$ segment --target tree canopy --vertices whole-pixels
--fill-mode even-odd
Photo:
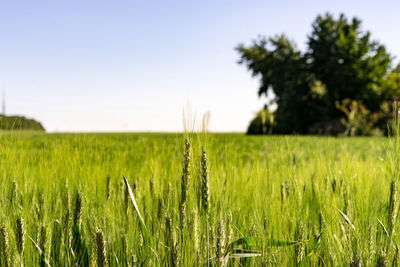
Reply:
[[[271,91],[278,109],[273,113],[274,119],[270,132],[284,134],[296,133],[335,134],[344,132],[356,134],[371,134],[373,130],[386,128],[385,120],[390,112],[388,104],[400,91],[400,80],[399,67],[392,68],[392,57],[387,51],[384,45],[372,39],[370,32],[362,30],[360,20],[356,18],[350,20],[342,13],[336,20],[330,13],[316,18],[312,25],[312,30],[307,39],[307,49],[301,52],[293,41],[283,34],[271,38],[259,37],[250,46],[240,45],[236,48],[240,56],[239,63],[246,65],[253,75],[260,78],[259,96],[268,95]],[[365,126],[359,121],[352,123],[359,118],[368,122],[369,129],[357,129]]]
[[[2,114],[0,114],[0,129],[3,130],[20,130],[41,131],[45,131],[45,130],[41,123],[33,119],[31,119],[21,116],[6,116]]]

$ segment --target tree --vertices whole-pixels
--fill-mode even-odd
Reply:
[[[263,109],[257,113],[255,117],[250,123],[248,127],[247,133],[250,134],[266,134],[271,133],[272,128],[274,121],[274,119],[273,114],[270,113],[266,104]]]
[[[371,36],[370,32],[361,32],[361,22],[358,18],[353,18],[350,23],[342,13],[337,21],[329,13],[324,17],[318,16],[312,26],[313,30],[308,39],[308,51],[305,55],[310,63],[310,67],[312,72],[318,80],[325,84],[328,89],[326,98],[329,110],[327,111],[329,116],[337,116],[341,114],[339,110],[334,107],[336,102],[346,98],[361,101],[370,111],[377,111],[384,95],[383,84],[391,64],[391,57],[386,51],[385,47],[377,42],[371,40]]]
[[[41,123],[33,119],[30,119],[23,116],[6,116],[2,114],[0,114],[0,129],[3,130],[20,130],[41,131],[45,131],[45,130]]]
[[[316,133],[323,133],[334,124],[346,117],[346,113],[338,107],[338,103],[355,100],[371,113],[380,112],[382,103],[392,99],[395,90],[399,91],[398,86],[398,76],[393,75],[391,84],[387,82],[389,76],[392,58],[383,45],[371,39],[371,33],[361,31],[361,21],[354,17],[350,22],[342,13],[337,20],[330,13],[323,16],[318,16],[312,25],[312,31],[308,38],[308,46],[305,52],[299,51],[293,41],[282,35],[267,39],[263,37],[256,40],[249,46],[239,45],[236,49],[240,55],[239,64],[245,64],[254,76],[260,77],[259,96],[267,95],[270,89],[275,97],[274,102],[278,105],[275,114],[275,125],[271,132],[276,133],[306,133],[315,132],[316,125],[322,129],[316,129]],[[343,127],[339,127],[337,131],[342,131]]]

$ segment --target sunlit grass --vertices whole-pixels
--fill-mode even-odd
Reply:
[[[246,237],[263,254],[241,263],[260,265],[264,263],[280,266],[302,264],[348,265],[357,256],[363,264],[375,264],[383,250],[391,263],[396,255],[393,246],[387,246],[387,238],[377,218],[387,227],[390,184],[396,172],[393,162],[395,155],[386,152],[392,148],[387,138],[277,137],[250,137],[239,134],[190,135],[191,147],[191,174],[185,212],[186,223],[181,234],[180,219],[180,200],[185,137],[180,134],[58,134],[3,132],[0,138],[0,224],[4,222],[9,241],[10,261],[19,265],[19,260],[15,232],[17,216],[24,218],[25,246],[21,261],[28,267],[40,263],[42,257],[35,244],[39,246],[43,226],[46,231],[46,241],[43,246],[46,261],[52,266],[75,264],[76,257],[70,244],[74,236],[73,217],[77,192],[82,198],[81,235],[87,247],[90,263],[106,262],[112,266],[132,266],[135,262],[147,265],[171,265],[171,256],[176,255],[182,266],[192,266],[197,263],[206,264],[208,247],[211,257],[215,257],[220,239],[217,235],[223,221],[224,245]],[[209,245],[207,245],[207,216],[201,210],[201,161],[203,148],[207,152],[209,176]],[[131,200],[127,201],[126,188],[122,175],[127,178],[150,239],[142,235],[140,220]],[[96,248],[103,247],[101,242],[96,244],[96,231],[98,239],[104,235],[106,259],[97,260]],[[394,224],[393,243],[397,243],[398,224]],[[58,258],[50,253],[58,245],[61,251]],[[68,228],[66,217],[70,216]]]

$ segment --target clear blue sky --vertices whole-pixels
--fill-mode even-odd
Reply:
[[[48,131],[177,131],[182,129],[182,109],[189,103],[193,113],[201,114],[209,110],[211,114],[210,129],[214,131],[244,131],[256,111],[262,107],[265,100],[257,97],[257,82],[244,67],[237,64],[238,55],[233,49],[241,42],[248,43],[260,34],[270,36],[284,32],[302,48],[311,29],[310,25],[317,15],[328,11],[336,15],[343,11],[348,17],[356,16],[362,19],[364,29],[371,30],[373,38],[383,42],[394,56],[400,55],[399,15],[400,1],[232,1],[224,0],[181,1],[65,0],[0,0],[0,89],[6,92],[7,113],[27,115],[41,121]]]

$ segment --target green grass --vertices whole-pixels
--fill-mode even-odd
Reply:
[[[209,248],[211,257],[215,257],[220,221],[223,225],[225,251],[228,244],[241,238],[242,248],[247,246],[261,252],[262,256],[243,260],[230,260],[229,264],[266,265],[349,265],[352,259],[359,258],[364,265],[374,265],[381,253],[386,252],[388,264],[395,258],[395,250],[391,244],[385,249],[388,240],[377,218],[388,228],[388,211],[391,180],[399,182],[395,155],[391,141],[385,138],[338,138],[316,137],[252,137],[236,134],[191,135],[191,174],[185,212],[187,221],[182,234],[180,228],[180,199],[185,136],[178,134],[47,134],[43,133],[3,132],[0,139],[0,222],[5,224],[9,241],[10,261],[15,265],[20,265],[15,238],[16,219],[20,214],[24,220],[25,244],[21,260],[26,267],[38,265],[67,266],[77,264],[97,264],[96,231],[101,230],[104,234],[107,263],[112,266],[132,266],[134,262],[150,265],[169,266],[175,253],[182,266],[192,266],[198,263],[205,265],[207,261],[206,215],[202,212],[198,201],[199,197],[202,147],[206,150],[208,159],[210,200],[209,229]],[[138,216],[128,195],[122,175],[126,177],[131,187],[149,237],[145,236]],[[78,192],[82,198],[82,210],[81,225],[74,225],[75,197]],[[87,260],[79,261],[73,242],[76,238],[87,251]],[[391,239],[397,245],[399,227],[397,222]],[[170,231],[166,228],[166,217],[171,219],[172,225]],[[17,197],[15,202],[14,189],[17,183]],[[197,229],[193,221],[198,218]],[[65,219],[69,212],[70,220]]]

